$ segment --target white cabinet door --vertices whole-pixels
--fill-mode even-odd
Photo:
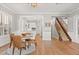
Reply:
[[[51,32],[43,32],[43,40],[51,40]]]
[[[51,40],[51,20],[48,20],[51,18],[48,17],[46,15],[42,21],[42,39],[45,40]]]
[[[10,39],[9,35],[2,35],[4,36],[0,36],[0,47],[5,45],[9,43],[10,43]]]

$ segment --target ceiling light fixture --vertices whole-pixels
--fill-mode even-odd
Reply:
[[[56,3],[56,5],[62,5],[62,3]]]
[[[31,3],[31,5],[34,9],[35,8],[37,7],[37,3]]]

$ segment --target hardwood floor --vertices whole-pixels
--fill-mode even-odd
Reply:
[[[41,43],[37,46],[36,50],[32,53],[30,54],[33,55],[79,55],[79,44],[72,42],[63,42],[53,39],[50,41],[41,41]],[[0,52],[1,52],[5,50],[9,47],[9,45],[5,45],[7,46],[4,46],[0,48]]]
[[[43,41],[42,45],[38,47],[34,53],[31,54],[35,55],[79,55],[79,44],[71,42],[61,42],[57,40],[54,40],[50,41]]]
[[[0,47],[0,53],[7,49],[9,46],[9,44],[5,44],[7,45]]]

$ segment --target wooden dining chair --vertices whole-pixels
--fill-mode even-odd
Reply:
[[[41,41],[41,37],[39,33],[37,33],[35,37],[35,41],[33,42],[35,42],[35,46],[39,46],[40,45],[42,40]]]
[[[21,52],[23,48],[26,49],[26,46],[24,42],[22,42],[21,37],[22,36],[16,35],[18,36],[14,36],[13,39],[13,55],[14,53],[15,48],[18,48],[20,50],[20,54],[21,56]]]
[[[40,42],[41,38],[40,40],[40,34],[36,34],[35,37],[35,39],[30,39],[29,43],[28,41],[29,45],[31,45],[31,43],[35,44],[35,47],[39,46],[41,41]]]
[[[27,35],[31,35],[31,33],[29,32],[24,32],[26,33],[22,33],[22,36],[23,38],[29,36]],[[25,38],[25,43],[28,43],[28,47],[27,45],[28,49],[30,45],[29,40],[30,42],[30,38],[26,39]]]

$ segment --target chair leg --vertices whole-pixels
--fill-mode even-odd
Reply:
[[[20,56],[21,54],[22,48],[20,48]]]
[[[9,48],[10,47],[11,49],[12,42],[11,40]]]
[[[62,41],[61,35],[60,37],[59,35],[59,40]]]
[[[25,41],[25,47],[26,45],[26,39]]]
[[[37,43],[35,41],[35,49],[37,47]]]
[[[13,50],[12,54],[14,55],[15,46],[14,48],[13,46]]]
[[[30,45],[30,41],[28,41],[28,49]]]
[[[33,42],[29,41],[28,42],[28,49],[30,45],[31,47],[31,43]]]

